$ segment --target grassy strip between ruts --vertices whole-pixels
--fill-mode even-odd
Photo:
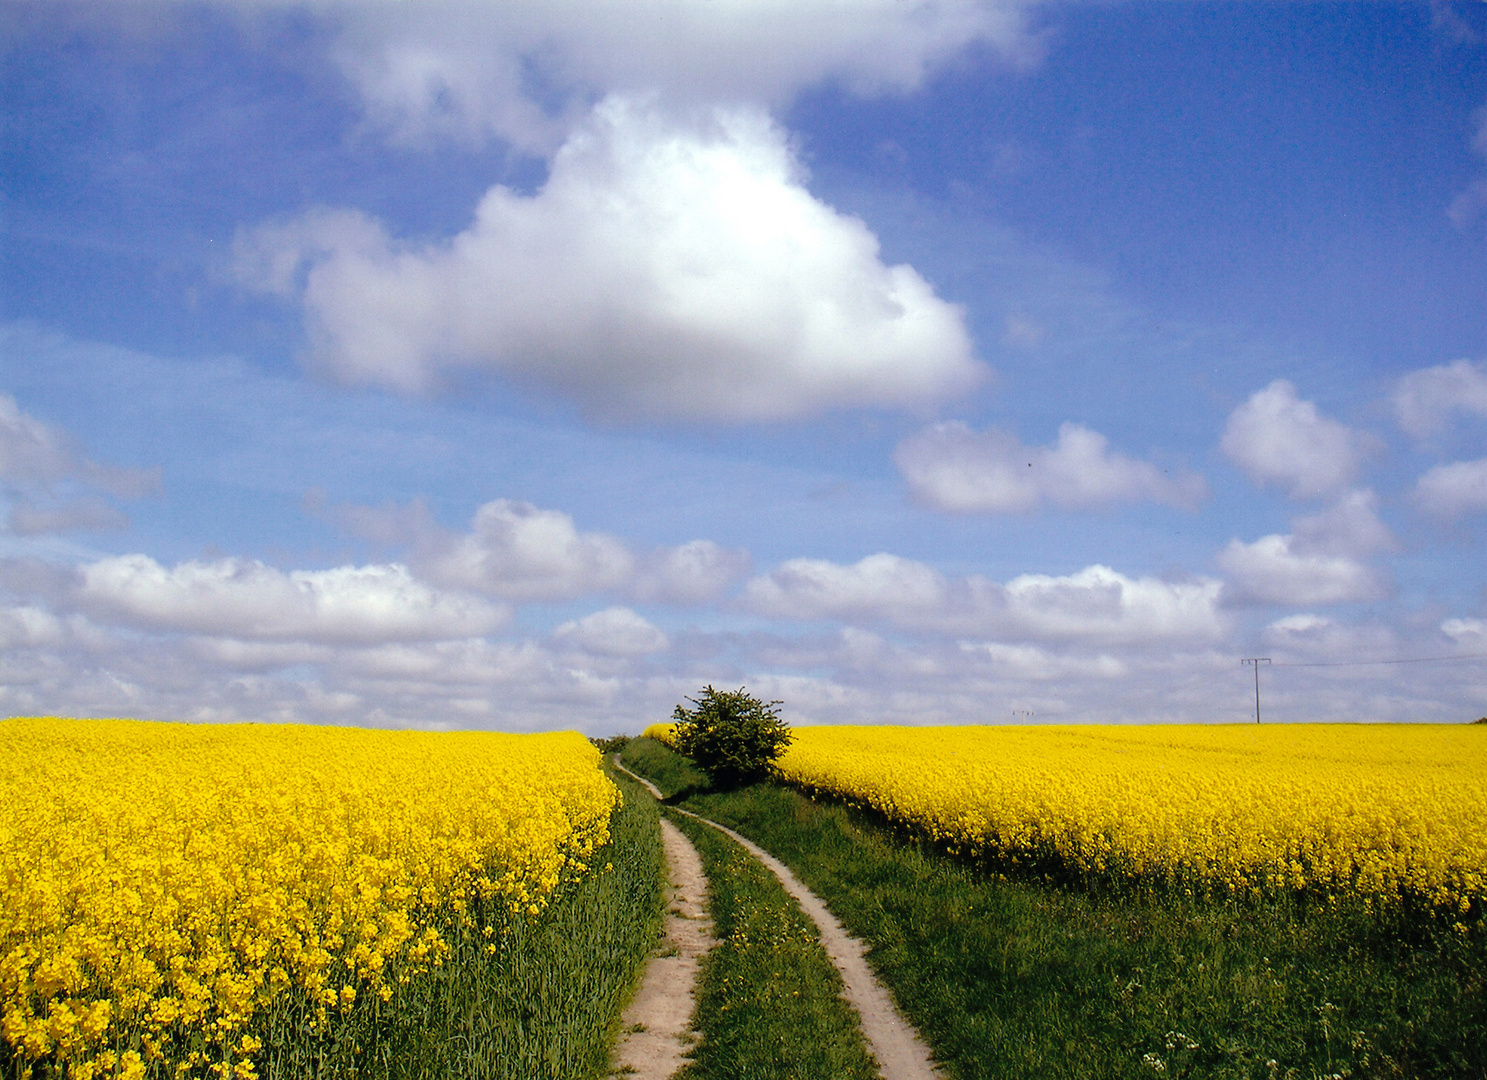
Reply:
[[[652,740],[636,740],[624,752],[626,765],[653,779],[681,805],[737,829],[786,862],[871,949],[869,959],[956,1080],[988,1078],[1348,1078],[1423,1077],[1453,1080],[1487,1077],[1487,950],[1483,936],[1345,907],[1306,909],[1286,900],[1218,901],[1147,891],[1118,895],[1042,881],[1001,878],[898,838],[864,816],[769,783],[729,793],[712,793],[690,763]]]
[[[708,880],[711,911],[718,943],[703,961],[695,1024],[702,1038],[680,1076],[688,1080],[873,1080],[878,1071],[864,1044],[855,1013],[841,996],[840,978],[817,939],[814,927],[772,873],[738,844],[711,827],[681,815],[671,815],[700,853]]]

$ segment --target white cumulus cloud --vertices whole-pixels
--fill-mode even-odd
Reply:
[[[1443,621],[1440,628],[1442,632],[1460,645],[1476,647],[1487,646],[1487,621],[1473,618],[1452,618]]]
[[[434,534],[425,539],[414,560],[421,572],[440,585],[474,591],[511,601],[559,600],[612,589],[629,581],[634,570],[634,558],[622,542],[604,533],[580,533],[569,515],[515,500],[498,499],[479,507],[466,534]]]
[[[1487,458],[1471,461],[1462,461],[1434,466],[1418,479],[1413,494],[1416,503],[1427,512],[1443,518],[1453,518],[1469,514],[1487,512]]]
[[[993,429],[978,433],[962,422],[942,422],[900,442],[894,458],[915,499],[936,509],[964,512],[1012,512],[1033,510],[1046,502],[1069,510],[1147,500],[1191,508],[1207,494],[1203,478],[1184,470],[1174,477],[1148,462],[1132,459],[1111,450],[1104,435],[1074,423],[1062,423],[1055,446],[1027,447],[1009,433]]]
[[[750,553],[701,539],[638,553],[619,538],[605,533],[580,530],[570,514],[511,499],[496,499],[479,506],[465,531],[441,528],[422,499],[405,504],[327,506],[321,492],[311,492],[305,499],[306,508],[349,533],[385,548],[402,549],[411,568],[433,583],[517,602],[561,601],[595,593],[617,593],[639,602],[689,606],[713,602],[751,571]]]
[[[59,644],[65,634],[64,626],[58,618],[44,608],[30,604],[9,607],[0,606],[0,648],[11,649]]]
[[[1295,518],[1291,534],[1270,534],[1248,544],[1234,538],[1216,559],[1226,578],[1224,601],[1236,604],[1320,605],[1376,599],[1388,593],[1387,579],[1364,560],[1370,555],[1394,548],[1396,541],[1391,531],[1377,516],[1378,497],[1367,489],[1348,492],[1322,512]]]
[[[1015,67],[1026,67],[1042,56],[1041,38],[1030,29],[1023,4],[977,0],[734,0],[646,0],[616,4],[553,0],[512,0],[473,4],[465,0],[423,0],[416,4],[321,3],[318,7],[337,23],[333,57],[360,95],[370,119],[404,143],[444,136],[475,144],[496,136],[527,152],[545,154],[558,144],[586,102],[601,94],[658,92],[676,101],[786,103],[801,89],[831,78],[858,95],[914,89],[935,68],[973,43],[987,44]]]
[[[1217,557],[1218,564],[1227,576],[1226,599],[1238,603],[1259,603],[1316,605],[1375,599],[1384,594],[1384,588],[1376,572],[1360,560],[1347,556],[1297,550],[1296,538],[1291,535],[1270,534],[1247,544],[1235,538]]]
[[[1299,400],[1294,384],[1280,378],[1256,393],[1230,415],[1219,448],[1250,477],[1260,483],[1274,483],[1286,489],[1292,498],[1303,499],[1326,496],[1351,484],[1369,447],[1368,440],[1345,425],[1322,415],[1313,402]]]
[[[794,559],[747,583],[740,602],[758,614],[788,618],[881,621],[909,629],[1026,639],[1137,642],[1161,639],[1211,640],[1223,632],[1224,620],[1218,609],[1220,582],[1208,578],[1173,583],[1153,578],[1132,579],[1106,566],[1094,565],[1067,576],[1023,574],[1002,585],[977,575],[951,581],[926,564],[881,552],[848,566],[815,559]]]
[[[77,601],[98,615],[142,628],[235,638],[340,643],[451,639],[475,636],[497,629],[507,620],[508,611],[481,599],[438,591],[418,581],[401,565],[346,566],[320,571],[282,571],[253,560],[190,561],[168,569],[142,553],[101,559],[78,567]]]
[[[1396,385],[1392,398],[1397,420],[1403,430],[1418,439],[1424,439],[1445,429],[1455,413],[1487,417],[1487,363],[1475,363],[1462,359],[1451,363],[1423,369],[1402,377]]]
[[[658,549],[640,561],[636,577],[628,589],[631,595],[644,602],[692,605],[714,601],[733,585],[748,575],[752,568],[752,559],[745,550],[724,548],[710,540],[695,540],[670,548]]]
[[[902,622],[941,614],[948,600],[949,585],[941,574],[927,565],[887,553],[877,553],[848,566],[826,560],[799,558],[786,561],[768,574],[752,579],[745,588],[742,599],[748,609],[767,616],[801,619],[845,618],[888,618]]]
[[[419,248],[395,243],[377,223],[348,212],[325,212],[240,233],[235,246],[240,280],[259,288],[292,292],[304,265],[302,295],[315,363],[338,379],[417,392],[467,369],[483,369],[576,401],[591,414],[620,417],[688,417],[743,421],[779,420],[851,406],[925,407],[971,388],[985,372],[973,354],[960,309],[944,302],[913,268],[882,264],[876,239],[864,224],[818,201],[807,191],[785,135],[762,110],[746,107],[708,109],[682,116],[636,100],[610,97],[556,154],[546,186],[531,198],[497,185],[486,194],[469,229],[447,242]]]
[[[630,608],[614,607],[559,625],[553,632],[554,642],[562,646],[575,647],[585,652],[602,656],[625,658],[636,657],[664,651],[669,645],[667,635]]]
[[[1106,566],[1094,565],[1067,576],[1021,575],[1006,584],[1007,606],[1012,623],[1030,637],[1136,643],[1152,640],[1213,640],[1225,630],[1218,608],[1220,582],[1205,578],[1173,583],[1150,577],[1132,579]]]

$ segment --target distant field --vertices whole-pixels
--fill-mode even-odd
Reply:
[[[352,1069],[372,1075],[370,1053],[408,1036],[416,1043],[451,1020],[495,1040],[502,1024],[533,1026],[539,995],[507,982],[532,959],[546,985],[561,980],[564,955],[583,936],[566,933],[557,948],[542,942],[541,916],[552,901],[592,878],[588,861],[604,857],[620,793],[601,771],[597,752],[581,735],[436,734],[293,726],[223,726],[37,719],[0,721],[0,995],[7,1059],[66,1069],[68,1076],[203,1075],[253,1077],[261,1066],[280,1076]],[[645,934],[659,857],[637,866],[636,910],[614,918]],[[491,1005],[504,1015],[482,1022],[462,986],[482,985]],[[599,880],[583,924],[594,928],[608,917]],[[562,1005],[563,1026],[541,1049],[556,1062],[554,1043],[568,1035],[574,1007]],[[612,964],[620,995],[628,987],[629,969]],[[653,848],[654,812],[638,834]],[[416,1061],[438,1061],[427,1047],[392,1071]],[[609,947],[643,955],[648,941]],[[610,1017],[596,1019],[600,1041]]]
[[[1487,729],[1473,725],[1185,726],[968,727],[819,727],[799,729],[779,768],[788,783],[869,809],[957,850],[996,863],[1082,877],[1154,881],[1221,892],[1286,891],[1358,894],[1371,902],[1422,904],[1464,916],[1487,901]],[[665,737],[669,730],[660,724],[647,733]]]

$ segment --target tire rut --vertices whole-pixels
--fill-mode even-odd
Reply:
[[[912,1026],[900,1014],[890,994],[872,972],[866,960],[866,948],[860,940],[849,935],[819,897],[809,890],[786,865],[737,832],[694,813],[671,807],[729,836],[772,871],[816,926],[821,944],[843,979],[843,995],[858,1014],[864,1038],[878,1063],[883,1080],[943,1080],[944,1074],[935,1066],[929,1049]],[[664,796],[654,784],[625,768],[615,754],[614,767],[643,784],[658,801]]]

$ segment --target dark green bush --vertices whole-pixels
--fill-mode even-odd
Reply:
[[[708,684],[699,698],[687,698],[696,708],[678,705],[673,712],[675,747],[706,772],[717,788],[732,788],[764,779],[773,771],[773,763],[794,738],[788,724],[779,717],[775,709],[779,701],[763,702],[741,687],[738,691],[718,691]]]

